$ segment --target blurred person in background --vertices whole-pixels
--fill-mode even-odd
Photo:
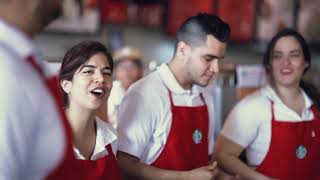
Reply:
[[[214,128],[212,95],[199,91],[199,86],[206,87],[211,79],[219,70],[219,61],[224,58],[227,42],[230,36],[230,27],[218,17],[210,14],[202,13],[187,19],[180,28],[177,34],[175,53],[169,64],[163,64],[154,71],[131,86],[120,104],[118,116],[118,123],[119,143],[117,156],[119,165],[123,172],[124,177],[130,179],[134,178],[155,180],[160,179],[169,179],[196,180],[213,179],[217,173],[216,162],[210,162],[209,156],[212,152],[214,141]]]
[[[258,4],[259,4],[257,12],[257,39],[263,42],[267,42],[280,30],[287,27],[292,27],[293,25],[293,20],[292,22],[293,17],[294,1],[290,0],[260,0]]]
[[[235,179],[261,179],[265,180],[278,179],[285,180],[320,179],[320,174],[319,170],[320,164],[320,119],[319,115],[320,97],[318,90],[312,85],[305,82],[302,78],[311,66],[311,55],[307,44],[304,38],[297,32],[291,29],[284,29],[276,34],[269,43],[263,59],[263,64],[269,76],[269,84],[258,91],[246,97],[237,104],[228,116],[220,135],[215,146],[214,157],[223,171],[232,175],[236,176]],[[239,159],[239,155],[245,151],[246,154],[247,164]]]
[[[42,31],[45,26],[58,17],[61,13],[62,9],[60,0],[0,0],[0,80],[2,85],[0,87],[0,154],[0,179],[28,179],[32,180],[45,178],[54,174],[57,176],[50,176],[58,178],[60,168],[64,167],[67,172],[63,172],[63,176],[70,179],[77,178],[77,173],[73,175],[71,160],[72,158],[70,130],[65,116],[61,108],[62,102],[59,96],[58,86],[56,76],[48,72],[46,66],[41,62],[40,53],[34,43],[33,38]]]
[[[112,79],[113,61],[111,56],[104,45],[95,41],[86,41],[78,44],[71,48],[66,54],[62,63],[59,76],[60,82],[64,97],[64,105],[65,111],[72,128],[73,136],[73,146],[74,152],[78,160],[77,163],[84,168],[82,171],[87,171],[86,176],[82,179],[98,179],[115,180],[120,179],[119,172],[115,156],[117,149],[117,137],[115,129],[110,125],[99,118],[95,116],[94,112],[106,102],[112,87]]]
[[[116,126],[117,120],[116,121],[119,106],[123,98],[125,93],[131,85],[143,77],[143,55],[141,51],[137,48],[126,46],[119,49],[114,52],[113,56],[115,63],[115,80],[113,83],[113,88],[111,92],[111,96],[108,100],[107,105],[107,109],[109,122]]]
[[[116,127],[117,123],[117,119],[118,109],[121,102],[126,92],[130,86],[138,80],[143,77],[143,55],[140,49],[128,46],[124,46],[124,47],[117,49],[113,54],[114,63],[115,81],[113,81],[113,87],[106,105],[99,109],[100,116],[115,127]]]

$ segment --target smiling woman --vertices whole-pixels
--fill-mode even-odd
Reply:
[[[119,179],[118,169],[115,157],[117,140],[116,132],[111,126],[95,116],[95,111],[106,102],[112,87],[112,79],[113,61],[111,56],[105,46],[98,42],[92,41],[87,41],[76,45],[67,52],[63,60],[59,76],[60,78],[60,85],[64,96],[65,110],[73,131],[74,143],[74,152],[78,160],[78,164],[83,167],[89,179],[95,179],[99,178],[110,179]]]
[[[318,92],[313,87],[302,80],[302,77],[309,68],[311,64],[311,58],[307,43],[299,33],[291,29],[284,29],[275,35],[270,42],[265,53],[263,64],[269,76],[269,84],[253,94],[248,96],[238,103],[230,113],[223,128],[215,146],[214,155],[222,169],[229,174],[240,176],[243,179],[274,179],[289,180],[312,179],[320,179],[320,175],[318,168],[320,165],[320,156],[319,152],[320,148],[320,128],[319,105],[320,97]],[[245,150],[247,160],[247,164],[239,160],[239,155]],[[260,113],[256,113],[258,109]]]

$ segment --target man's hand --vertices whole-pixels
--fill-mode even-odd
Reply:
[[[195,169],[186,172],[186,179],[189,180],[214,180],[218,173],[217,162],[213,162],[213,163],[207,166],[205,166]]]

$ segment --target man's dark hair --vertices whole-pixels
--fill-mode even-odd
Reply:
[[[207,35],[211,35],[213,36],[218,40],[222,42],[226,42],[229,40],[231,31],[229,25],[218,17],[218,16],[211,14],[204,13],[200,13],[195,16],[193,16],[187,19],[180,27],[177,33],[176,38],[176,43],[175,45],[177,49],[177,44],[181,41],[185,42],[187,44],[192,47],[202,45],[206,42]]]

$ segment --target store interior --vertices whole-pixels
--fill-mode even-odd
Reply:
[[[174,36],[177,26],[186,18],[200,12],[208,12],[217,14],[230,24],[232,31],[232,38],[228,45],[225,58],[221,64],[221,72],[214,80],[214,87],[212,91],[216,105],[216,119],[221,126],[226,115],[233,105],[242,97],[238,92],[238,88],[247,88],[262,86],[264,82],[260,82],[261,77],[254,76],[258,81],[250,86],[241,86],[237,80],[237,69],[241,68],[250,71],[250,67],[260,66],[266,45],[272,36],[280,29],[286,27],[290,27],[302,32],[310,44],[312,55],[312,66],[306,77],[320,88],[320,38],[319,34],[320,22],[313,20],[320,17],[320,10],[313,7],[319,7],[320,0],[245,0],[241,1],[225,0],[152,0],[107,0],[103,1],[91,0],[80,1],[66,0],[64,6],[64,13],[62,17],[48,27],[46,31],[37,36],[35,40],[43,52],[44,58],[54,70],[58,69],[64,55],[72,46],[84,40],[96,40],[102,42],[112,51],[122,46],[128,45],[141,49],[144,55],[145,74],[150,73],[160,64],[169,62],[173,55],[175,41]],[[220,132],[218,125],[216,133]]]

